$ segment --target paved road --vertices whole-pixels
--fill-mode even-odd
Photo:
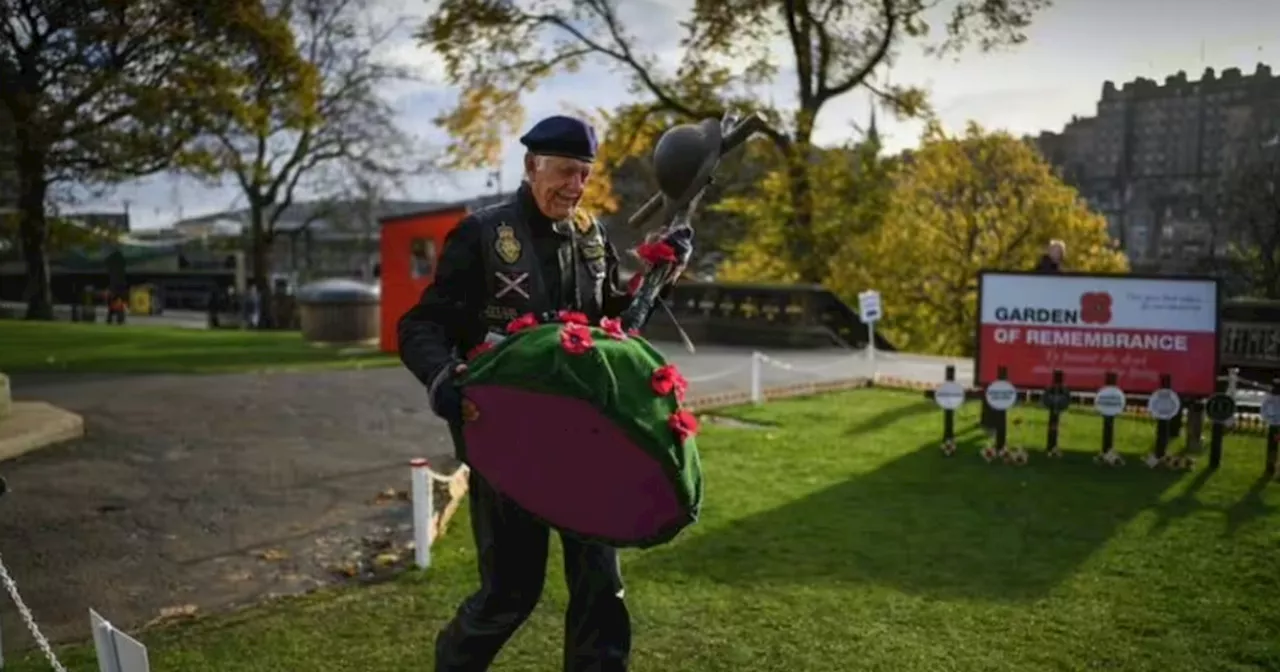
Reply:
[[[360,550],[362,537],[407,536],[408,506],[402,502],[379,504],[373,500],[383,489],[407,487],[407,460],[424,454],[443,470],[453,468],[444,424],[426,412],[424,391],[403,369],[263,375],[183,376],[15,376],[15,398],[48,400],[85,416],[87,438],[0,464],[14,492],[0,499],[0,552],[48,633],[58,639],[85,635],[86,609],[94,606],[123,627],[134,627],[157,616],[165,607],[192,604],[208,610],[245,602],[269,593],[296,592],[331,579],[330,568]],[[692,356],[669,347],[697,394],[749,389],[750,350],[709,347]],[[795,371],[766,365],[761,376],[767,386],[821,378],[868,375],[872,365],[862,356],[840,351],[765,353],[794,365]],[[942,380],[943,360],[887,355],[877,364],[884,374]],[[0,624],[8,647],[28,641],[6,600],[0,600]],[[287,560],[262,560],[256,554],[284,550]]]

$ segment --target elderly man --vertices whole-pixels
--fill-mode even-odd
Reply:
[[[452,381],[463,371],[462,356],[519,315],[568,309],[585,313],[594,323],[602,316],[616,317],[631,301],[620,287],[617,256],[600,223],[577,208],[591,174],[597,146],[595,132],[585,121],[556,115],[539,122],[520,140],[526,148],[524,183],[510,201],[472,213],[448,234],[433,282],[398,324],[401,361],[428,389],[433,411],[447,421],[457,443],[464,422],[477,418],[476,408],[464,400]],[[471,517],[481,577],[481,587],[462,604],[436,642],[436,672],[485,671],[503,646],[536,607],[544,585],[550,530],[472,471],[470,486]],[[569,594],[563,660],[565,672],[626,670],[631,643],[630,623],[616,549],[561,535]],[[687,261],[692,247],[683,240],[672,241],[682,263]]]

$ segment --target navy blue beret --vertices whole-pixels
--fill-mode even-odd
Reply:
[[[590,162],[594,160],[598,145],[594,128],[588,123],[580,119],[558,115],[545,118],[537,123],[524,135],[520,138],[520,142],[532,153],[568,157]]]

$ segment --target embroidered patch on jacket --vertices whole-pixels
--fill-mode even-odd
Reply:
[[[606,250],[604,242],[598,238],[585,240],[581,245],[582,255],[584,259],[589,260],[603,259],[606,255]]]
[[[529,279],[529,273],[525,272],[521,273],[513,273],[495,272],[495,276],[502,286],[495,292],[495,298],[502,298],[508,294],[514,293],[525,299],[529,299],[530,295],[527,286]]]
[[[484,316],[486,319],[503,322],[506,322],[516,318],[519,313],[515,308],[500,306],[491,306],[484,308]]]
[[[497,237],[494,244],[495,250],[502,261],[507,264],[514,264],[519,260],[522,250],[522,246],[519,240],[515,236],[514,228],[504,223],[497,226]]]

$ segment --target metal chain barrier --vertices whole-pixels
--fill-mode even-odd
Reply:
[[[832,370],[844,362],[834,362],[816,366],[808,367],[802,367],[791,364],[758,352],[754,354],[760,361],[781,370],[808,375],[823,377],[823,376],[832,375]]]
[[[51,645],[42,633],[31,612],[20,595],[17,584],[9,573],[0,556],[0,580],[13,602],[16,606],[22,619],[51,666],[56,672],[67,672],[65,668],[58,659]]]
[[[696,383],[709,382],[745,372],[750,369],[750,363],[736,366],[713,373],[699,376],[689,377],[686,378],[687,382],[692,383]]]

